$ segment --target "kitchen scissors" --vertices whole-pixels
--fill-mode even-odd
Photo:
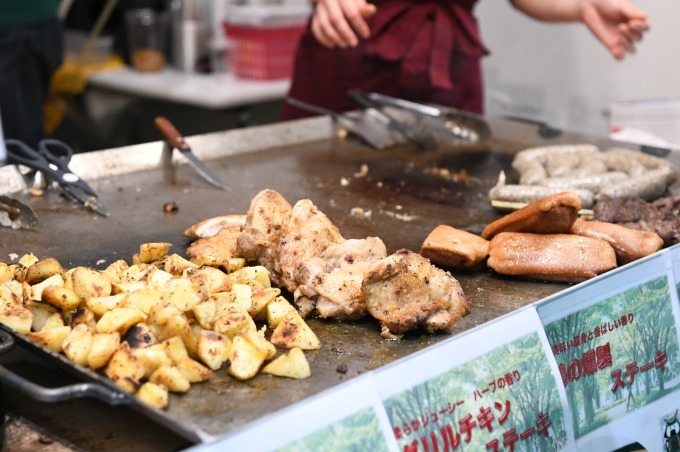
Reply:
[[[69,198],[81,204],[86,208],[103,216],[109,216],[108,212],[99,200],[97,193],[83,180],[77,175],[71,171],[68,165],[74,152],[71,147],[62,141],[48,138],[40,141],[36,150],[17,139],[6,139],[5,143],[7,150],[7,162],[11,164],[19,164],[41,172],[47,179],[55,181]]]

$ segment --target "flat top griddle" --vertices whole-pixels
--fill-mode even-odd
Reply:
[[[181,234],[189,226],[208,217],[246,212],[253,197],[265,187],[279,191],[291,204],[308,197],[336,224],[345,238],[381,237],[391,253],[403,247],[418,252],[424,239],[437,225],[446,224],[475,233],[502,215],[491,208],[486,196],[502,169],[512,178],[511,161],[517,151],[535,145],[588,142],[599,145],[598,140],[568,133],[547,141],[539,137],[535,127],[504,121],[491,121],[494,138],[479,143],[444,146],[433,152],[423,152],[407,146],[376,152],[351,140],[330,138],[244,152],[207,161],[212,170],[233,189],[229,193],[208,186],[188,165],[178,165],[174,184],[167,181],[161,168],[107,177],[91,182],[112,215],[107,219],[79,209],[54,191],[43,198],[16,197],[29,204],[40,218],[36,231],[0,230],[0,261],[9,262],[9,254],[32,252],[40,258],[55,257],[67,268],[83,265],[102,269],[117,259],[129,260],[143,242],[160,241],[173,243],[171,251],[183,254],[190,241]],[[137,404],[133,408],[194,442],[226,435],[278,410],[448,338],[449,335],[408,334],[399,342],[381,340],[379,323],[373,319],[351,322],[312,319],[309,323],[322,341],[322,349],[307,353],[313,376],[299,381],[262,375],[241,383],[221,371],[214,380],[193,386],[186,395],[172,395],[169,410],[161,413]],[[569,285],[516,280],[485,271],[470,273],[455,273],[471,303],[472,311],[456,325],[453,335],[472,328],[564,289]],[[180,210],[165,214],[163,205],[174,201]],[[307,123],[299,120],[294,127],[305,127]],[[263,126],[258,133],[266,134],[270,130]],[[346,373],[338,371],[340,365],[346,365]]]

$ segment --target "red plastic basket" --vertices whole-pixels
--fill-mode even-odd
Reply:
[[[305,27],[305,23],[281,26],[256,26],[226,23],[224,25],[229,44],[228,43],[227,57],[232,71],[236,76],[244,78],[266,80],[289,78],[292,73],[294,56],[299,39]]]

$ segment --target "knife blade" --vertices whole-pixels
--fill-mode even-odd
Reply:
[[[34,212],[31,207],[16,199],[4,195],[0,195],[0,225],[14,229],[33,229],[36,225],[38,220]]]
[[[214,186],[227,191],[231,191],[231,188],[222,183],[220,179],[210,171],[203,161],[200,160],[193,152],[183,136],[169,120],[161,115],[155,118],[154,123],[158,129],[163,135],[170,146],[180,151],[182,155],[186,158],[188,162],[204,180]]]

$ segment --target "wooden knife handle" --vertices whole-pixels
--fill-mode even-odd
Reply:
[[[172,146],[182,151],[186,150],[190,150],[188,145],[185,140],[183,136],[168,119],[162,116],[155,117],[154,123],[158,129],[162,134],[167,142]]]

